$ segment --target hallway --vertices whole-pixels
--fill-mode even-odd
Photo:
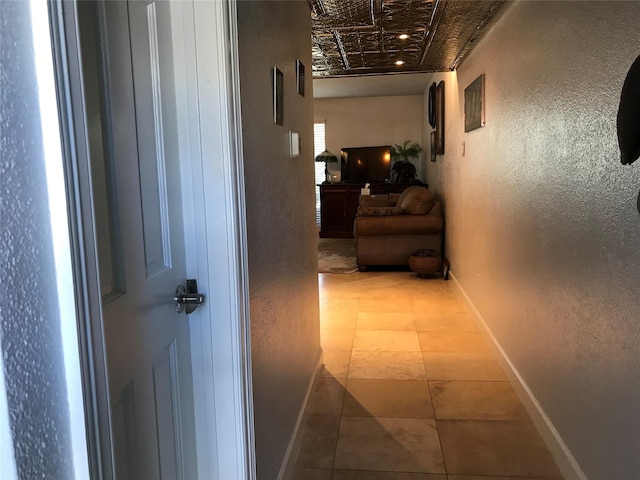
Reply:
[[[319,274],[321,337],[325,366],[310,399],[307,417],[293,480],[455,480],[560,479],[561,474],[502,370],[465,307],[454,284],[437,279],[420,280],[412,272],[368,272],[349,275]]]

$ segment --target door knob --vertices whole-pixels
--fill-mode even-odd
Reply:
[[[186,282],[186,287],[181,284],[177,287],[174,299],[176,306],[176,311],[179,313],[185,311],[186,314],[190,314],[198,308],[205,300],[205,296],[197,292],[197,283],[195,279],[188,279]]]

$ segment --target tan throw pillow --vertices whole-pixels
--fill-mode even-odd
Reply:
[[[396,194],[396,206],[400,207],[402,203],[409,194],[417,189],[422,188],[419,186],[411,186],[402,191],[402,193],[398,194]]]
[[[407,194],[399,206],[404,210],[405,214],[416,215],[420,215],[427,214],[435,204],[435,201],[431,192],[425,188],[417,188]]]

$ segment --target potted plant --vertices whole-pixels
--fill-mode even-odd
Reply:
[[[410,183],[415,180],[416,170],[415,166],[410,161],[411,158],[418,158],[420,154],[424,151],[423,147],[418,143],[407,140],[401,145],[395,144],[390,151],[391,158],[394,160],[394,164],[392,168],[392,181],[396,183]]]

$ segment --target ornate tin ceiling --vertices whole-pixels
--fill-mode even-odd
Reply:
[[[313,77],[398,73],[447,71],[456,68],[492,19],[506,1],[418,0],[308,0],[311,7],[312,23]],[[399,38],[401,34],[409,35],[406,39]]]

